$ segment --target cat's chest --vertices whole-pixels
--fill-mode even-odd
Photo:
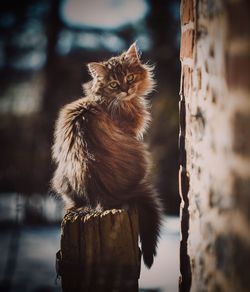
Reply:
[[[136,122],[135,118],[131,116],[120,116],[120,117],[113,119],[114,124],[122,131],[125,133],[133,135],[135,134],[136,126],[137,123]]]
[[[128,112],[120,112],[115,116],[112,117],[112,119],[115,125],[125,134],[131,135],[137,137],[139,132],[142,130],[143,126],[143,115],[138,111],[132,111]]]
[[[96,123],[98,124],[98,128],[102,129],[107,128],[110,135],[117,130],[122,133],[126,136],[127,135],[137,138],[141,136],[145,129],[145,115],[143,109],[134,107],[129,108],[120,108],[115,111],[108,111],[107,108],[99,108],[96,114],[96,119],[94,124]]]

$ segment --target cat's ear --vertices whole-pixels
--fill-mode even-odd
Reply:
[[[90,62],[92,63],[87,64],[88,69],[90,73],[93,78],[105,74],[106,70],[105,71],[105,66],[99,63],[95,62]]]
[[[125,58],[131,60],[140,62],[139,61],[139,55],[136,45],[136,43],[134,42],[125,53]]]

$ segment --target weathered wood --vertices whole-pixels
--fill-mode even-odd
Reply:
[[[62,222],[61,249],[57,255],[59,263],[59,271],[62,281],[62,288],[63,292],[82,291],[138,291],[138,280],[140,273],[140,250],[138,246],[138,215],[136,210],[129,211],[122,209],[115,209],[103,211],[93,211],[80,209],[69,211],[65,216]]]

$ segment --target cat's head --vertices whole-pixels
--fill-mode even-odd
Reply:
[[[127,51],[116,57],[113,57],[106,61],[89,63],[88,66],[89,71],[93,79],[91,90],[96,94],[103,97],[107,101],[117,100],[118,101],[128,101],[134,98],[144,96],[153,90],[154,83],[152,73],[152,67],[141,63],[135,43],[134,42]]]

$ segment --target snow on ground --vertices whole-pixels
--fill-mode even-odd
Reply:
[[[55,268],[55,253],[59,250],[60,240],[60,226],[46,227],[22,227],[19,239],[19,245],[16,268],[14,274],[14,278],[12,292],[20,291],[24,292],[39,291],[49,291],[54,292],[61,291],[59,279],[55,284],[56,275]],[[141,288],[146,289],[154,288],[162,292],[173,292],[178,291],[179,259],[179,219],[176,217],[166,217],[158,250],[158,254],[153,267],[148,271],[142,263],[141,274],[139,284]],[[1,230],[0,243],[1,256],[0,259],[0,281],[3,280],[6,263],[8,256],[8,248],[13,234],[13,230],[5,229]]]
[[[159,243],[158,249],[157,256],[153,265],[149,271],[142,262],[141,274],[139,282],[139,286],[142,288],[155,288],[162,292],[178,292],[179,264],[179,217],[166,217],[163,226],[161,234],[161,239]]]
[[[55,281],[56,277],[55,264],[55,253],[59,250],[60,240],[60,227],[23,227],[19,239],[19,246],[16,269],[15,268],[13,286],[11,291],[15,292],[20,291],[24,292],[39,291],[61,291],[60,282],[56,285]],[[0,243],[0,249],[7,252],[13,231],[5,231],[1,232]],[[4,257],[0,257],[0,280],[3,281],[3,272],[6,265],[7,255]]]

